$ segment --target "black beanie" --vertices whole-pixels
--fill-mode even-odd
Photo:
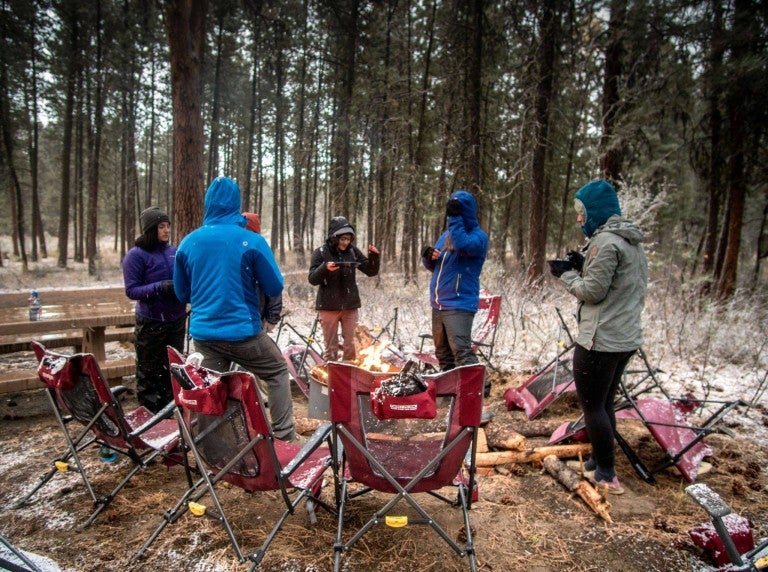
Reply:
[[[146,233],[150,229],[157,226],[162,222],[170,222],[168,215],[158,207],[150,207],[141,212],[140,217],[140,226],[142,234]]]

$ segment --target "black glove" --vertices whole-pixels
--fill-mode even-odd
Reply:
[[[446,215],[450,217],[453,216],[457,216],[461,215],[461,205],[457,198],[453,198],[448,201],[446,211]]]
[[[166,280],[161,283],[160,289],[160,293],[165,294],[175,294],[172,280]]]
[[[422,258],[431,259],[434,250],[435,249],[431,246],[428,245],[423,247],[421,254]]]
[[[550,267],[550,271],[553,276],[559,277],[565,272],[573,269],[573,266],[571,262],[567,260],[549,260],[548,263]]]
[[[566,254],[567,260],[572,264],[573,268],[579,272],[582,271],[585,258],[584,255],[577,251],[569,250]]]

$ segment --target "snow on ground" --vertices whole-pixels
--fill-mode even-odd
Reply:
[[[768,444],[768,428],[763,421],[768,400],[765,393],[768,371],[768,297],[763,293],[738,293],[726,304],[718,306],[694,294],[692,286],[680,283],[668,269],[667,274],[654,277],[649,286],[644,317],[644,349],[652,366],[660,370],[659,377],[667,391],[675,396],[690,393],[700,399],[723,400],[741,399],[748,404],[729,415],[729,419],[738,419],[739,430],[754,435],[759,444]],[[552,276],[545,276],[540,288],[527,287],[521,278],[488,261],[481,277],[482,287],[503,296],[501,315],[494,354],[494,363],[500,370],[528,375],[549,362],[576,331],[574,300]],[[386,266],[381,276],[372,279],[359,273],[358,280],[363,303],[359,321],[376,333],[385,328],[395,334],[394,343],[406,353],[418,350],[419,334],[430,332],[430,314],[428,290],[429,272],[419,269],[415,282],[406,283],[401,274],[388,272]],[[102,288],[122,286],[122,276],[116,256],[105,243],[97,277],[89,277],[85,263],[70,263],[68,269],[57,268],[53,257],[31,265],[32,271],[23,275],[18,262],[6,260],[0,271],[0,292],[74,288]],[[285,263],[284,320],[300,333],[308,335],[315,317],[314,302],[316,289],[307,282],[305,264],[301,262]],[[297,340],[297,336],[286,327],[277,339],[281,348]]]

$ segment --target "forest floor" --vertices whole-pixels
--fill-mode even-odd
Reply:
[[[90,527],[79,528],[93,508],[76,475],[58,475],[22,509],[9,508],[48,468],[47,462],[65,446],[42,391],[32,391],[4,397],[0,403],[0,454],[4,462],[0,477],[0,506],[4,507],[0,533],[16,546],[35,556],[42,570],[90,571],[159,570],[224,571],[248,569],[239,563],[222,526],[215,519],[186,517],[166,528],[143,559],[135,563],[132,558],[185,489],[183,469],[155,463],[134,478]],[[479,498],[470,512],[479,570],[581,571],[700,571],[710,565],[705,555],[693,545],[687,532],[709,518],[685,493],[686,482],[675,468],[656,473],[656,485],[645,484],[633,471],[625,456],[617,451],[617,470],[627,493],[609,498],[612,524],[605,523],[536,464],[507,465],[479,478]],[[748,420],[736,412],[725,421],[735,435],[713,434],[706,441],[713,451],[711,471],[698,478],[723,496],[734,511],[750,521],[755,539],[768,536],[768,453],[764,439],[768,410],[758,402]],[[448,571],[469,569],[467,559],[458,558],[428,527],[374,528],[344,556],[344,571]],[[332,569],[336,519],[320,510],[317,525],[311,526],[303,509],[288,519],[264,558],[261,570],[289,572],[318,572]],[[256,551],[273,522],[282,501],[272,493],[247,494],[237,488],[226,488],[223,495],[223,505],[244,551]],[[523,412],[505,410],[503,392],[522,383],[531,373],[504,368],[493,376],[493,390],[485,406],[496,414],[492,422],[523,427],[528,423]],[[639,422],[619,421],[621,430],[649,467],[663,460],[663,452]],[[128,462],[99,463],[95,450],[84,455],[91,480],[98,491],[106,491],[118,481]],[[430,498],[420,499],[454,538],[463,526],[460,511]],[[553,424],[577,418],[580,412],[574,395],[566,395],[549,408],[541,418]],[[383,497],[376,495],[355,501],[350,525],[359,524]],[[297,392],[293,401],[298,425],[308,434],[318,422],[306,418],[307,399]],[[312,292],[298,282],[286,289],[287,303],[302,297],[302,307]],[[131,344],[109,344],[110,354],[131,354]],[[28,366],[21,358],[2,359],[0,367]],[[528,446],[545,445],[547,437],[528,438]],[[137,404],[131,394],[124,405],[129,410]],[[332,485],[325,486],[325,498],[333,498]],[[76,287],[88,287],[75,279],[67,282]],[[29,287],[9,285],[7,274],[0,287]],[[60,276],[53,283],[63,285]]]

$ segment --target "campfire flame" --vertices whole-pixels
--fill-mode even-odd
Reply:
[[[389,345],[376,342],[372,345],[360,350],[356,365],[361,368],[370,371],[388,373],[393,366],[380,358]]]
[[[383,360],[382,356],[390,346],[385,343],[374,342],[371,346],[366,347],[359,350],[357,359],[352,363],[358,367],[376,373],[396,373],[399,371],[398,367]],[[322,363],[311,368],[309,372],[310,376],[316,381],[324,385],[328,385],[328,375],[327,366]]]

